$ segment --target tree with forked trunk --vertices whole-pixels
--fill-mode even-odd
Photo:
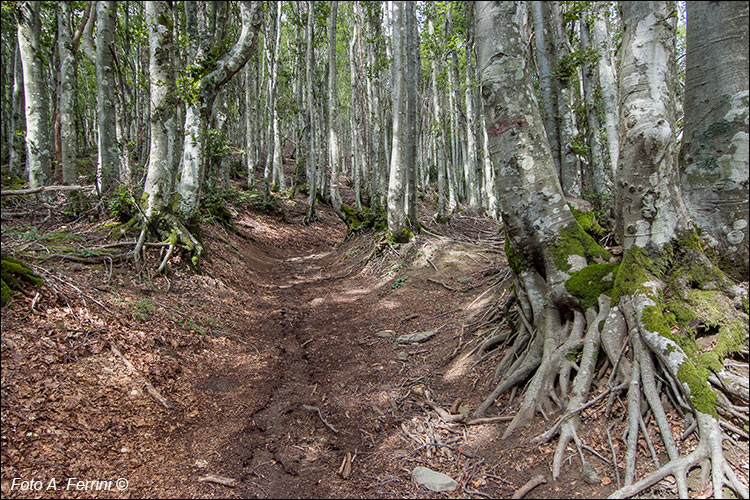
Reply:
[[[608,397],[627,390],[625,483],[612,497],[632,496],[670,474],[675,477],[680,497],[687,497],[686,472],[695,465],[710,465],[715,497],[720,498],[725,484],[744,497],[748,494],[723,457],[719,409],[732,406],[724,393],[732,384],[731,375],[723,369],[726,357],[747,348],[747,297],[705,257],[683,205],[677,181],[672,94],[674,22],[669,2],[635,2],[623,4],[623,49],[621,73],[621,145],[617,179],[617,231],[625,252],[619,263],[587,234],[592,222],[567,206],[553,164],[533,90],[525,44],[527,9],[523,2],[479,2],[477,6],[477,43],[490,153],[496,170],[501,210],[506,232],[506,254],[515,273],[520,322],[511,346],[495,372],[498,385],[476,412],[482,415],[501,393],[528,382],[517,413],[504,433],[505,438],[539,411],[564,410],[560,419],[534,442],[543,442],[559,436],[553,463],[553,478],[559,477],[569,442],[574,441],[585,470],[585,445],[578,436],[579,412],[590,396],[595,374],[604,362],[612,366],[605,393]],[[651,411],[670,461],[643,479],[635,478],[636,452],[643,411]],[[680,456],[659,392],[666,393],[679,412],[695,422],[700,444],[691,454]],[[716,328],[716,342],[703,350],[695,340],[701,328]]]

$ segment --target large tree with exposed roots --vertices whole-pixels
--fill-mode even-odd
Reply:
[[[527,44],[527,6],[525,2],[477,2],[476,7],[478,52],[488,137],[506,235],[506,253],[514,271],[519,318],[513,342],[496,370],[497,386],[476,412],[482,415],[502,393],[526,385],[517,414],[506,429],[504,437],[529,421],[536,412],[562,408],[563,415],[537,442],[559,437],[553,461],[553,478],[559,477],[568,444],[574,440],[585,468],[585,445],[578,436],[580,412],[590,401],[627,393],[627,423],[624,485],[612,497],[632,496],[670,474],[676,479],[680,497],[687,497],[686,471],[699,464],[711,473],[715,498],[721,498],[725,484],[742,497],[749,495],[722,455],[723,429],[737,429],[726,416],[748,419],[736,405],[737,397],[747,400],[747,383],[733,377],[725,367],[731,354],[747,350],[748,295],[737,287],[705,256],[682,201],[676,164],[673,100],[675,15],[673,2],[623,2],[623,37],[620,76],[620,152],[616,176],[617,236],[625,251],[620,262],[589,235],[592,220],[568,206],[556,173],[533,89]],[[670,461],[645,478],[635,478],[637,444],[645,411],[652,412]],[[686,420],[687,434],[697,431],[699,446],[686,456],[679,455],[661,393]],[[612,365],[606,391],[592,396],[592,381],[603,362]]]

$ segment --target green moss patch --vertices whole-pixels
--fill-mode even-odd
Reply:
[[[590,235],[586,233],[578,223],[574,222],[569,225],[560,231],[558,239],[552,249],[556,266],[565,272],[571,268],[567,258],[571,255],[579,255],[585,257],[587,262],[597,257],[608,261],[611,257],[608,251],[601,247]]]
[[[520,254],[515,251],[510,243],[509,239],[506,233],[505,244],[505,251],[508,263],[512,270],[517,274],[519,274],[529,268],[530,266],[529,262]]]
[[[580,299],[581,306],[584,311],[589,308],[597,305],[599,296],[603,294],[610,296],[614,285],[614,278],[617,272],[619,265],[618,263],[605,263],[603,264],[593,264],[575,273],[566,281],[565,286],[567,291]]]
[[[20,290],[23,282],[36,286],[42,286],[44,281],[38,276],[25,264],[19,260],[6,255],[2,253],[0,268],[0,293],[1,305],[4,306],[9,302],[12,296],[12,290]]]
[[[598,222],[596,215],[593,211],[582,211],[577,209],[571,205],[569,205],[571,211],[574,217],[583,231],[595,238],[600,238],[605,235],[605,231]]]

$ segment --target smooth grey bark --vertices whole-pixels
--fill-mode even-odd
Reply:
[[[673,51],[674,19],[667,17],[670,11],[666,2],[625,2],[623,6],[623,32],[623,46],[628,48],[622,54],[620,77],[621,143],[616,180],[616,232],[625,250],[634,245],[651,250],[659,251],[682,231],[689,229],[689,218],[681,197],[676,160],[676,147],[674,135],[674,107],[672,103],[674,75]]]
[[[257,82],[254,72],[249,64],[245,66],[245,159],[247,175],[247,185],[251,190],[255,185],[255,169],[257,162],[257,153],[258,149],[256,141],[256,116]]]
[[[559,130],[557,115],[557,81],[553,74],[554,58],[554,46],[552,42],[552,32],[549,22],[549,2],[541,1],[531,1],[534,28],[536,61],[539,77],[539,83],[541,98],[540,106],[542,113],[546,135],[550,146],[556,170],[560,174],[560,153]]]
[[[76,74],[75,69],[75,59],[71,26],[71,5],[67,2],[59,3],[60,11],[60,17],[58,21],[58,37],[60,68],[60,88],[59,103],[62,180],[63,184],[75,184],[77,180],[77,168],[75,160],[74,95]]]
[[[748,101],[748,2],[699,2],[690,2],[688,11],[686,76],[684,100],[684,130],[680,158],[681,179],[683,198],[692,219],[729,269],[741,277],[747,277],[750,239],[748,232],[748,178],[750,174],[748,166]]]
[[[328,67],[328,114],[329,118],[328,127],[329,161],[329,166],[331,170],[330,186],[330,196],[333,209],[341,219],[345,218],[341,209],[341,196],[339,192],[340,182],[340,147],[339,140],[341,127],[338,109],[338,82],[336,60],[337,7],[339,2],[332,1],[329,22]]]
[[[592,38],[599,57],[597,65],[601,90],[601,97],[606,135],[607,148],[611,171],[613,175],[617,172],[617,164],[619,153],[619,120],[618,87],[615,66],[612,59],[612,51],[610,47],[611,35],[608,22],[609,8],[609,2],[603,1],[595,1],[593,8],[593,15]]]
[[[172,21],[167,3],[162,1],[147,1],[145,5],[146,23],[149,35],[149,49],[150,105],[150,125],[151,129],[149,163],[144,191],[147,196],[146,218],[150,218],[162,212],[171,201],[171,183],[173,162],[169,156],[170,131],[167,124],[174,119],[176,96],[175,76],[172,60]]]
[[[204,166],[207,125],[213,102],[219,90],[249,59],[257,44],[258,33],[263,17],[263,6],[261,2],[243,1],[239,3],[241,19],[241,30],[237,40],[229,51],[212,63],[212,70],[198,80],[199,94],[187,107],[185,119],[185,133],[180,181],[177,187],[179,198],[179,212],[184,218],[188,219],[198,212],[202,173]],[[191,42],[210,39],[204,23],[199,25],[194,18],[188,22],[187,36],[192,38]],[[197,47],[192,62],[199,62],[209,49],[205,44]],[[186,1],[186,10],[195,8],[188,6]]]
[[[364,125],[360,115],[360,93],[359,76],[357,68],[357,48],[360,42],[359,26],[357,12],[358,2],[354,2],[352,16],[352,33],[349,42],[350,93],[350,119],[352,154],[352,173],[354,181],[354,187],[355,205],[358,211],[362,208],[360,193],[361,185],[361,177],[360,173],[364,170],[362,161],[364,157],[363,151],[362,130]]]
[[[598,85],[598,74],[596,64],[588,60],[583,65],[582,72],[587,125],[586,129],[589,148],[589,166],[584,170],[590,174],[584,177],[587,181],[586,186],[597,194],[600,200],[608,200],[612,187],[611,172],[603,154],[600,130],[601,129],[598,111],[596,92]],[[584,18],[580,22],[580,29],[581,45],[584,50],[593,50],[588,20]]]
[[[97,25],[96,36],[96,63],[97,97],[98,147],[99,156],[98,160],[96,182],[97,188],[100,194],[107,195],[114,190],[119,180],[120,150],[117,140],[116,123],[115,90],[114,63],[112,50],[114,45],[116,20],[116,1],[97,1],[96,8]]]
[[[570,43],[563,23],[560,2],[554,1],[549,4],[550,20],[553,30],[556,61],[557,83],[557,108],[559,119],[560,167],[560,180],[565,196],[580,197],[581,193],[581,174],[580,161],[574,146],[578,133],[573,105],[574,93],[573,84],[579,81],[577,69],[573,74],[568,74],[565,62],[571,51]]]
[[[307,13],[308,15],[306,33],[306,58],[305,62],[306,70],[306,79],[305,86],[308,121],[309,151],[307,157],[307,167],[308,199],[305,220],[308,224],[317,220],[317,215],[315,211],[315,204],[317,192],[316,174],[317,142],[317,131],[318,127],[315,100],[313,92],[313,85],[315,77],[314,68],[314,63],[315,59],[314,54],[315,49],[313,40],[314,28],[314,4],[312,0],[308,0],[307,5]]]
[[[26,168],[28,175],[29,185],[33,188],[42,186],[51,183],[51,161],[52,153],[50,145],[48,129],[48,104],[43,72],[42,50],[40,45],[41,23],[40,14],[41,2],[25,1],[20,6],[18,25],[18,40],[23,70],[23,77],[25,104],[26,132]]]
[[[405,138],[405,159],[404,163],[406,172],[405,212],[408,217],[408,225],[413,233],[419,232],[419,224],[417,200],[417,143],[419,132],[417,105],[418,76],[420,72],[418,60],[419,43],[416,14],[415,9],[417,5],[413,2],[405,2],[405,38],[406,102],[407,106],[406,125],[404,132]]]
[[[481,205],[480,184],[477,174],[477,152],[476,129],[476,118],[474,102],[476,69],[475,64],[473,25],[473,21],[468,15],[466,34],[466,66],[465,81],[466,87],[464,91],[465,97],[466,123],[466,133],[465,170],[467,174],[467,203],[470,208],[477,208]],[[471,6],[467,11],[471,14]]]
[[[271,72],[271,87],[270,100],[272,108],[273,151],[273,177],[276,188],[280,193],[286,191],[286,184],[283,165],[282,150],[282,141],[279,126],[279,116],[277,94],[278,96],[278,72],[281,38],[281,34],[282,2],[278,2],[276,9],[276,24],[273,62]]]
[[[442,111],[437,81],[438,71],[438,54],[437,43],[433,51],[431,65],[431,89],[433,101],[433,133],[436,143],[435,148],[436,152],[438,197],[437,217],[444,220],[447,216],[446,162],[445,155],[446,148],[445,143]],[[430,36],[434,36],[434,24],[432,19],[428,19],[428,29]]]
[[[393,125],[391,159],[388,188],[387,213],[388,232],[396,242],[408,242],[404,208],[405,180],[408,173],[405,166],[406,158],[407,110],[408,112],[406,81],[406,51],[405,40],[407,8],[404,1],[395,1],[393,5],[393,57],[392,70],[393,80],[392,91]]]
[[[478,2],[477,7],[477,46],[490,155],[495,168],[499,203],[510,247],[543,273],[549,283],[561,280],[561,272],[552,258],[551,251],[558,239],[560,230],[575,223],[559,184],[531,81],[531,69],[526,58],[524,35],[526,23],[526,11],[522,2]]]
[[[11,114],[9,133],[9,171],[11,175],[20,177],[23,173],[20,166],[24,162],[25,150],[24,132],[25,128],[24,113],[25,115],[24,96],[23,71],[19,45],[15,43],[14,48],[13,81],[12,93]]]

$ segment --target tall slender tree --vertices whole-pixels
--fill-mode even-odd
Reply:
[[[29,183],[31,187],[38,187],[51,183],[51,162],[52,152],[49,139],[48,119],[49,109],[43,71],[44,64],[40,42],[41,26],[41,2],[26,1],[21,3],[18,13],[18,41],[23,69],[23,79],[25,102],[26,134],[26,158]]]

